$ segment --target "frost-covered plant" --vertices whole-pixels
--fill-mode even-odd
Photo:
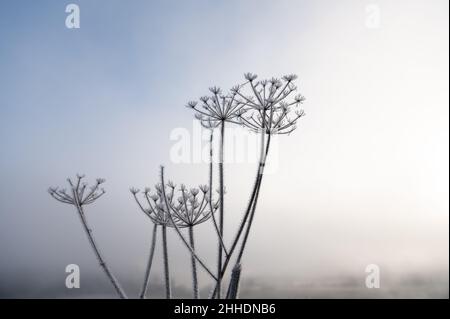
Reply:
[[[77,175],[75,182],[68,178],[67,180],[70,186],[70,191],[56,187],[50,187],[48,190],[49,194],[55,199],[63,203],[73,205],[76,209],[81,221],[83,228],[87,235],[92,248],[97,258],[100,265],[118,294],[120,298],[128,298],[104,259],[94,239],[92,230],[87,221],[84,209],[84,206],[94,203],[98,199],[105,194],[105,190],[99,186],[106,181],[103,179],[97,179],[95,184],[89,188],[87,183],[81,182],[85,175]]]
[[[152,220],[155,225],[160,225],[163,230],[163,248],[166,289],[166,298],[171,298],[170,274],[169,269],[168,251],[166,235],[168,226],[175,229],[187,248],[190,249],[192,270],[194,298],[199,298],[197,272],[197,261],[215,279],[214,275],[198,256],[195,250],[194,231],[194,227],[208,220],[217,209],[219,205],[219,200],[211,204],[207,186],[202,185],[198,188],[193,188],[189,190],[183,185],[177,191],[176,186],[170,181],[166,184],[160,183],[155,186],[156,193],[150,195],[150,189],[147,187],[143,193],[147,203],[146,207],[140,202],[137,196],[140,190],[133,188],[130,189],[140,209]],[[144,294],[148,284],[150,270],[153,257],[153,248],[151,249],[149,260],[147,266],[143,289],[141,292],[141,299]],[[189,241],[184,237],[179,229],[188,228]],[[175,200],[176,191],[180,196]],[[151,247],[155,247],[153,239]]]
[[[172,298],[171,283],[170,277],[169,258],[167,236],[167,227],[173,227],[172,221],[169,216],[170,214],[165,208],[162,195],[162,186],[158,184],[155,187],[155,193],[150,195],[150,189],[146,187],[143,193],[147,205],[147,209],[139,200],[137,195],[140,191],[135,188],[131,188],[130,191],[139,207],[150,219],[154,225],[149,257],[146,269],[146,272],[142,289],[140,294],[140,298],[144,298],[148,286],[150,271],[151,269],[156,241],[156,234],[158,226],[161,226],[162,243],[163,253],[165,286],[166,296],[167,300]],[[171,187],[171,195],[169,195],[172,201],[175,187]]]
[[[266,162],[270,146],[271,136],[275,134],[291,134],[296,128],[297,121],[304,116],[304,112],[299,106],[306,100],[300,93],[293,97],[298,88],[293,82],[297,79],[297,75],[289,75],[282,77],[282,79],[273,78],[266,80],[257,81],[257,75],[248,72],[245,76],[246,81],[244,84],[236,86],[232,89],[233,94],[236,94],[236,100],[239,105],[244,105],[245,112],[241,112],[239,119],[242,125],[260,134],[260,151],[259,162],[256,176],[251,194],[246,211],[230,250],[230,255],[233,253],[244,229],[246,227],[243,239],[238,254],[233,271],[235,280],[240,281],[241,261],[246,245],[253,221],[262,181]],[[236,289],[235,295],[237,295],[238,283],[231,281],[229,290]],[[222,272],[226,271],[230,258],[226,258]],[[235,274],[239,271],[239,275]]]
[[[192,188],[189,190],[182,184],[179,190],[180,194],[177,200],[179,204],[170,204],[170,208],[176,222],[180,227],[188,229],[189,235],[189,243],[195,253],[195,248],[194,227],[207,221],[216,211],[219,205],[218,200],[214,203],[210,200],[209,191],[209,187],[206,185],[202,185],[197,188]],[[198,299],[199,295],[196,260],[194,254],[191,254],[192,275],[194,299]]]
[[[214,86],[209,89],[211,95],[200,97],[200,102],[192,101],[187,103],[187,107],[195,110],[195,117],[200,120],[203,126],[208,126],[212,128],[215,126],[220,126],[219,167],[219,194],[220,198],[219,219],[219,236],[217,270],[218,283],[217,288],[217,295],[220,299],[221,293],[223,255],[224,213],[224,196],[225,192],[224,179],[224,156],[225,128],[227,122],[239,124],[238,119],[242,111],[242,104],[236,101],[236,93],[227,94],[223,94],[219,87]]]
[[[198,256],[186,238],[185,238],[180,229],[183,225],[175,214],[169,213],[168,216],[171,222],[171,225],[178,235],[191,254],[196,260],[213,279],[217,281],[217,277],[213,273],[206,265]],[[166,211],[170,212],[173,210],[172,207],[174,204],[173,200],[173,196],[167,194],[166,187],[161,187],[161,195]],[[161,185],[165,185],[164,180],[164,168],[165,167],[161,166],[160,173],[161,181]],[[214,205],[217,206],[217,203]]]
[[[294,84],[297,75],[288,75],[278,79],[257,80],[256,74],[247,73],[243,83],[232,88],[228,94],[224,94],[218,86],[210,88],[211,95],[202,97],[197,101],[188,102],[187,106],[195,111],[195,116],[210,133],[209,146],[209,172],[208,185],[203,185],[198,188],[187,189],[183,184],[178,190],[172,182],[165,182],[164,167],[161,166],[159,184],[155,185],[155,191],[152,195],[148,187],[142,192],[145,205],[136,196],[141,192],[134,188],[130,189],[138,205],[154,224],[149,257],[140,298],[144,298],[147,288],[155,250],[157,229],[161,226],[166,290],[166,298],[172,298],[167,239],[167,228],[173,229],[191,254],[191,260],[194,298],[199,298],[197,271],[197,263],[205,270],[214,281],[211,298],[222,298],[222,281],[232,258],[237,253],[228,288],[225,298],[234,299],[238,297],[242,266],[242,259],[254,219],[266,162],[269,152],[272,134],[288,135],[296,129],[298,120],[305,115],[300,107],[305,99],[301,94],[294,95],[298,87]],[[235,235],[228,249],[224,239],[225,193],[224,170],[224,148],[226,123],[241,125],[260,135],[260,151],[257,171],[247,206]],[[50,188],[49,192],[58,201],[74,205],[77,209],[91,244],[101,265],[121,297],[126,297],[104,261],[93,239],[91,229],[88,227],[82,206],[92,203],[105,193],[99,187],[105,180],[100,180],[86,193],[86,184],[80,184],[83,177],[79,175],[76,184],[69,180],[72,189],[71,194],[57,188]],[[212,220],[218,239],[218,257],[216,275],[198,255],[195,249],[194,227],[210,219]],[[213,140],[216,129],[220,132],[219,155],[219,179],[218,200],[213,201]],[[188,229],[188,239],[182,234],[182,229]],[[219,221],[216,220],[216,211],[219,211]],[[175,200],[177,192],[179,196]]]
[[[227,295],[230,299],[237,296],[241,269],[241,261],[253,221],[267,158],[270,146],[271,136],[275,134],[289,134],[295,130],[297,122],[304,114],[303,110],[299,109],[304,100],[303,96],[299,94],[292,98],[297,89],[295,82],[297,75],[287,75],[280,79],[274,78],[257,81],[257,75],[248,72],[245,76],[245,82],[232,88],[229,94],[223,94],[219,88],[214,87],[209,90],[214,94],[210,97],[202,97],[200,105],[197,101],[186,104],[196,112],[195,117],[200,120],[203,126],[211,130],[210,163],[210,187],[212,187],[212,144],[213,130],[220,125],[221,131],[219,170],[219,189],[223,190],[225,186],[223,172],[224,124],[228,122],[241,125],[261,135],[259,163],[257,172],[246,211],[229,250],[223,242],[223,233],[224,199],[222,191],[220,195],[221,202],[218,259],[218,279],[212,297],[221,298],[221,280],[243,234],[244,236],[241,242]],[[222,261],[222,252],[225,252],[226,258]]]

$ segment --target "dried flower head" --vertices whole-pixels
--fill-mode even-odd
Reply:
[[[255,74],[249,73],[245,73],[244,75],[245,79],[251,82],[254,81],[257,77],[257,75]]]
[[[224,95],[219,87],[210,87],[211,96],[206,96],[200,97],[199,102],[194,101],[188,102],[187,107],[188,107],[196,111],[195,116],[201,123],[203,127],[213,129],[223,122],[230,122],[239,124],[237,119],[241,112],[240,111],[243,105],[235,100],[236,94],[233,90],[230,95]]]
[[[198,188],[192,188],[188,191],[184,188],[180,188],[180,195],[177,200],[178,204],[170,204],[173,216],[177,221],[177,225],[181,227],[191,227],[202,223],[208,220],[215,212],[219,206],[219,202],[218,201],[211,206],[209,204],[209,200],[207,186],[202,185]],[[213,211],[211,211],[211,207],[213,207]]]
[[[208,193],[209,187],[203,184],[198,188],[193,188],[189,189],[182,183],[177,191],[173,183],[167,183],[165,190],[166,195],[170,209],[170,213],[167,209],[164,201],[161,183],[155,186],[156,193],[151,194],[148,188],[143,192],[145,205],[138,199],[139,190],[136,188],[129,188],[132,194],[141,210],[157,225],[163,225],[173,227],[172,219],[178,226],[183,228],[197,225],[206,221],[211,217],[211,206],[214,213],[220,205],[218,200],[210,205]],[[178,193],[178,198],[174,200],[176,193]]]
[[[50,187],[48,190],[49,194],[55,199],[63,203],[79,206],[87,205],[92,203],[105,194],[105,189],[98,187],[106,181],[100,178],[96,180],[96,184],[88,189],[88,183],[82,183],[82,179],[86,176],[77,173],[75,181],[72,181],[69,177],[67,180],[71,188],[71,192],[69,194],[64,188],[60,189],[57,187]]]
[[[244,107],[240,108],[246,112],[240,112],[239,119],[242,125],[256,132],[264,131],[268,134],[288,134],[295,130],[297,122],[304,115],[304,111],[298,107],[306,100],[301,94],[297,95],[292,101],[288,101],[293,92],[297,91],[297,87],[293,82],[298,78],[294,74],[283,76],[282,79],[273,78],[266,80],[255,81],[256,75],[247,73],[244,78],[249,81],[242,85],[234,87],[234,91],[237,96],[235,101]],[[242,91],[246,88],[247,94]]]
[[[131,187],[130,190],[130,191],[133,195],[137,194],[140,190],[136,188]]]
[[[203,115],[197,113],[196,115],[195,113],[195,118],[200,121],[201,124],[203,128],[212,130],[216,128],[220,125],[221,122],[216,120],[211,119],[213,118],[203,116]]]
[[[203,193],[207,193],[209,190],[209,186],[207,185],[200,185],[199,188]]]
[[[176,186],[173,182],[169,180],[167,183],[167,186],[171,188],[175,188]]]
[[[173,227],[169,213],[165,206],[163,197],[162,192],[162,188],[161,184],[155,184],[155,193],[151,194],[150,192],[150,188],[145,188],[146,191],[143,192],[144,201],[146,202],[146,205],[142,204],[138,197],[139,190],[135,188],[130,188],[130,190],[137,203],[140,208],[155,224]],[[170,182],[166,184],[165,190],[167,194],[167,198],[172,202],[173,196],[175,189],[175,185]]]

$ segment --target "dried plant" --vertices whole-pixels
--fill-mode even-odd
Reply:
[[[232,258],[236,254],[235,263],[232,269],[229,283],[225,298],[234,299],[238,297],[240,280],[242,271],[242,260],[253,222],[270,147],[271,139],[273,134],[288,135],[296,129],[298,120],[305,115],[300,107],[305,99],[301,94],[294,95],[298,89],[295,83],[297,75],[288,75],[278,79],[257,80],[256,74],[247,73],[243,83],[232,88],[228,94],[224,94],[218,86],[210,88],[211,95],[202,97],[197,101],[188,102],[187,106],[195,112],[195,116],[210,134],[209,143],[209,173],[208,184],[189,189],[182,185],[178,188],[171,182],[165,182],[164,166],[160,170],[160,180],[151,194],[149,187],[144,189],[142,199],[138,199],[139,190],[134,188],[129,189],[140,209],[153,222],[153,229],[148,260],[143,284],[139,297],[144,299],[149,283],[149,278],[154,256],[158,227],[162,228],[162,241],[166,298],[173,297],[170,282],[169,255],[167,241],[167,229],[173,229],[190,253],[194,299],[199,297],[198,272],[197,265],[201,266],[214,281],[211,298],[223,298],[222,289],[222,282]],[[256,175],[245,212],[228,249],[224,239],[225,207],[224,149],[226,122],[242,126],[260,135],[260,151]],[[105,193],[99,186],[105,181],[98,179],[97,184],[86,191],[87,185],[80,182],[84,176],[77,176],[78,180],[74,183],[69,179],[71,193],[55,188],[50,188],[49,193],[60,202],[75,205],[92,247],[102,267],[121,298],[126,296],[104,261],[92,236],[92,232],[87,223],[82,206],[92,203]],[[199,256],[195,248],[195,227],[211,219],[218,239],[217,272],[213,272]],[[213,140],[216,129],[220,134],[218,170],[219,168],[218,190],[219,196],[217,200],[213,200]],[[183,233],[184,228],[188,230],[188,239]],[[215,216],[219,211],[219,221]]]
[[[212,203],[208,194],[210,188],[206,185],[202,185],[197,188],[193,188],[188,191],[184,185],[181,185],[180,190],[181,195],[178,199],[178,204],[171,204],[170,207],[178,225],[183,228],[187,228],[189,232],[189,243],[195,253],[195,248],[194,227],[203,223],[208,220],[213,216],[219,205],[219,202]],[[191,254],[192,275],[194,299],[198,299],[199,297],[197,270],[196,260],[194,254]]]
[[[199,99],[200,103],[196,101],[187,102],[187,107],[195,110],[195,117],[200,120],[203,126],[213,128],[220,125],[219,167],[219,192],[220,200],[219,223],[219,233],[220,241],[218,245],[218,252],[217,271],[218,283],[217,294],[219,299],[221,295],[221,290],[223,255],[224,214],[224,155],[225,131],[226,122],[239,124],[238,119],[241,115],[243,106],[240,102],[236,101],[236,93],[232,93],[227,95],[222,94],[222,90],[218,87],[214,86],[209,89],[211,96],[204,96]]]
[[[240,105],[245,105],[245,112],[241,112],[239,119],[240,123],[251,130],[259,133],[263,131],[268,135],[279,134],[289,134],[296,129],[297,120],[304,115],[304,111],[298,107],[306,100],[301,94],[296,95],[291,101],[287,101],[298,88],[293,82],[297,79],[297,75],[288,75],[283,77],[282,80],[274,78],[267,80],[255,81],[257,76],[248,72],[245,76],[248,82],[242,85],[235,86],[232,90],[238,97],[236,99]],[[250,91],[246,94],[243,92],[246,88]]]
[[[182,228],[183,224],[175,214],[169,213],[168,216],[174,229],[185,246],[189,250],[191,254],[195,259],[212,278],[217,281],[217,277],[213,273],[205,264],[202,259],[200,259],[195,251],[188,241],[181,232],[180,228]],[[161,196],[163,200],[165,207],[166,211],[171,212],[173,211],[173,193],[168,196],[166,191],[166,187],[161,187]],[[161,166],[160,170],[161,184],[159,185],[165,185],[164,178],[164,168],[165,167]],[[217,203],[214,205],[217,206]],[[219,202],[220,205],[220,199]]]
[[[274,134],[289,134],[295,130],[297,121],[305,114],[299,107],[304,102],[305,98],[300,94],[294,97],[292,101],[288,101],[297,89],[294,82],[297,78],[296,74],[284,76],[281,80],[274,78],[267,80],[256,81],[257,75],[248,72],[245,76],[246,82],[240,85],[235,86],[231,90],[235,97],[234,99],[241,109],[239,113],[238,120],[240,124],[249,129],[260,134],[260,152],[257,172],[246,211],[233,241],[228,255],[223,264],[221,271],[221,276],[223,276],[245,228],[244,237],[241,244],[235,264],[234,271],[239,272],[239,276],[235,275],[233,279],[239,281],[241,269],[241,261],[246,245],[253,221],[259,194],[261,184],[264,173],[264,169],[270,146],[271,136]],[[233,284],[237,296],[239,284],[231,281],[228,292]],[[215,296],[220,297],[217,293],[221,288],[217,285],[213,292],[216,292]]]
[[[156,235],[157,227],[161,226],[164,269],[165,288],[166,298],[171,300],[172,296],[169,263],[169,257],[167,239],[167,227],[172,227],[172,220],[168,217],[169,213],[165,210],[161,193],[161,185],[156,185],[155,187],[156,193],[150,195],[150,189],[146,188],[143,193],[145,200],[147,203],[148,208],[145,208],[136,195],[141,191],[135,188],[130,188],[130,191],[139,207],[144,213],[144,214],[150,218],[154,225],[151,245],[148,263],[147,264],[143,287],[140,294],[140,298],[144,298],[148,285],[150,271],[152,266],[154,251],[156,243]],[[173,195],[174,188],[172,188],[172,199]]]
[[[97,258],[99,263],[114,287],[120,298],[128,298],[123,290],[104,259],[94,239],[92,229],[88,224],[84,210],[84,206],[94,203],[98,199],[105,193],[104,189],[99,186],[106,181],[103,179],[97,179],[95,185],[89,188],[87,183],[82,183],[83,175],[77,175],[76,180],[73,182],[69,177],[67,180],[70,186],[70,191],[68,192],[64,189],[60,189],[57,187],[52,187],[48,189],[49,194],[55,199],[63,203],[73,205],[76,209],[84,229],[87,235],[92,248]]]
[[[148,288],[149,282],[150,273],[153,261],[154,253],[156,245],[158,228],[160,224],[151,219],[153,223],[152,239],[151,240],[149,255],[147,263],[146,270],[144,278],[143,286],[139,295],[139,299],[144,299]],[[137,195],[141,190],[134,188],[130,188],[130,191],[133,196],[141,209],[148,217],[149,213],[149,209],[145,209],[138,200]],[[150,189],[146,187],[143,193],[148,200]],[[169,290],[170,295],[170,287],[168,290],[166,287],[166,295]],[[166,286],[167,288],[167,281]]]
[[[232,254],[242,233],[245,223],[248,221],[244,236],[235,264],[234,271],[241,271],[241,261],[246,245],[253,221],[267,158],[270,146],[271,136],[274,134],[289,134],[295,130],[297,122],[305,114],[303,110],[298,107],[306,100],[302,95],[298,94],[290,102],[289,99],[297,90],[297,86],[293,83],[297,79],[297,75],[290,75],[284,76],[281,80],[274,78],[267,80],[256,81],[257,76],[248,72],[245,76],[247,83],[237,86],[233,90],[239,97],[239,103],[243,103],[246,108],[246,112],[240,116],[241,124],[253,131],[259,132],[261,136],[260,147],[260,155],[257,173],[253,188],[247,208],[231,249]],[[225,260],[224,271],[230,259]],[[237,290],[239,285],[232,282]],[[234,277],[239,281],[241,275]],[[247,89],[247,94],[242,92]],[[264,141],[267,134],[267,142]]]
[[[208,191],[207,186],[202,185],[198,188],[193,188],[189,190],[183,185],[178,189],[180,196],[175,200],[176,185],[169,181],[165,186],[161,183],[155,186],[156,193],[150,195],[150,189],[147,187],[143,193],[148,208],[144,207],[137,197],[139,190],[134,188],[130,189],[139,207],[153,222],[155,226],[161,225],[163,232],[163,251],[165,271],[166,293],[166,298],[171,298],[170,274],[169,270],[168,251],[166,233],[167,227],[176,228],[185,244],[191,252],[191,258],[194,298],[199,298],[197,271],[197,260],[199,260],[195,251],[194,227],[208,220],[217,209],[219,205],[219,200],[210,205],[210,197],[207,195]],[[151,248],[149,260],[146,271],[144,284],[140,295],[142,299],[148,286],[149,275],[153,257],[154,248]],[[187,228],[189,232],[189,243],[184,237],[179,230],[179,228]],[[211,273],[204,263],[200,261],[201,265]],[[154,247],[154,242],[152,239],[152,247]],[[213,206],[212,210],[208,209]]]

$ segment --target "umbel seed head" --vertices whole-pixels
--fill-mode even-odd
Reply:
[[[50,187],[48,190],[49,194],[55,199],[63,203],[79,206],[87,205],[93,203],[105,193],[105,189],[98,187],[105,182],[105,179],[99,178],[97,179],[95,184],[88,188],[88,184],[81,181],[85,176],[77,173],[74,183],[69,177],[67,180],[70,186],[71,190],[70,195],[64,188],[60,189],[57,187]],[[91,191],[86,191],[87,188]]]
[[[249,73],[245,73],[244,75],[245,79],[251,82],[254,81],[257,77],[257,75],[255,74]]]

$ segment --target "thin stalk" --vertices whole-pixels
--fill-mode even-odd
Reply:
[[[241,246],[233,271],[237,268],[241,269],[240,268],[241,262],[248,239],[253,222],[255,214],[257,203],[259,196],[261,186],[263,177],[265,164],[270,146],[271,136],[269,133],[266,146],[266,151],[264,157],[262,169],[260,172],[258,185],[251,212],[249,221],[248,222],[247,227]],[[239,275],[234,279],[238,282],[230,282],[229,290],[230,290],[237,296],[239,288],[240,270],[239,271]]]
[[[165,283],[166,293],[166,299],[171,299],[171,294],[170,277],[169,264],[168,255],[167,234],[167,227],[166,225],[162,225],[162,242],[163,246],[164,266]]]
[[[146,269],[145,277],[144,278],[144,282],[140,295],[140,299],[144,299],[148,287],[150,274],[151,269],[152,265],[153,259],[156,243],[157,229],[158,226],[155,222],[153,229],[152,239],[150,249],[149,257]]]
[[[84,229],[87,235],[92,248],[97,258],[100,265],[106,274],[121,299],[126,299],[127,297],[125,293],[121,287],[119,283],[109,268],[102,255],[97,245],[93,236],[92,230],[89,226],[83,209],[79,202],[78,197],[74,192],[74,196],[76,207]]]
[[[258,186],[253,205],[250,217],[244,237],[236,263],[236,265],[240,264],[246,245],[253,221],[259,195],[261,183],[263,178],[264,170],[265,165],[270,145],[271,138],[271,134],[268,134],[267,142],[266,147],[263,163],[259,176],[259,181]]]
[[[235,280],[230,281],[229,287],[228,291],[232,293],[237,296],[239,288],[239,284],[241,268],[241,261],[248,239],[253,222],[260,190],[264,173],[264,169],[268,153],[270,146],[271,136],[269,133],[266,146],[266,149],[258,179],[257,187],[256,192],[251,211],[250,216],[241,246],[240,250],[233,269],[233,273],[237,269],[239,269],[239,274],[231,277]]]
[[[218,238],[219,243],[222,247],[224,251],[224,252],[228,257],[228,253],[219,229],[214,212],[212,200],[213,180],[213,136],[214,132],[212,128],[210,131],[209,150],[209,199],[210,197],[209,203],[211,214],[212,219]]]
[[[219,192],[220,198],[219,225],[220,235],[223,239],[224,229],[224,143],[225,135],[224,137],[225,129],[225,121],[222,121],[221,124],[220,134],[219,167]],[[218,252],[218,261],[217,268],[218,266],[217,283],[217,298],[220,299],[221,297],[222,272],[222,262],[223,252],[222,247],[219,243]]]
[[[263,171],[265,159],[264,158],[264,154],[267,154],[265,143],[265,121],[263,121],[263,126],[261,131],[260,148],[260,154],[258,168],[250,199],[249,200],[247,208],[236,235],[224,263],[222,267],[221,274],[222,278],[225,273],[234,251],[236,248],[245,226],[248,218],[251,213],[253,205],[259,185],[260,180],[260,176]],[[214,298],[216,294],[218,286],[216,286],[213,291],[212,298]]]
[[[196,261],[195,257],[191,254],[192,273],[193,287],[194,299],[199,299],[198,281],[197,274],[197,270]],[[193,226],[189,226],[189,234],[190,244],[193,250],[195,251],[195,247],[194,234]]]

